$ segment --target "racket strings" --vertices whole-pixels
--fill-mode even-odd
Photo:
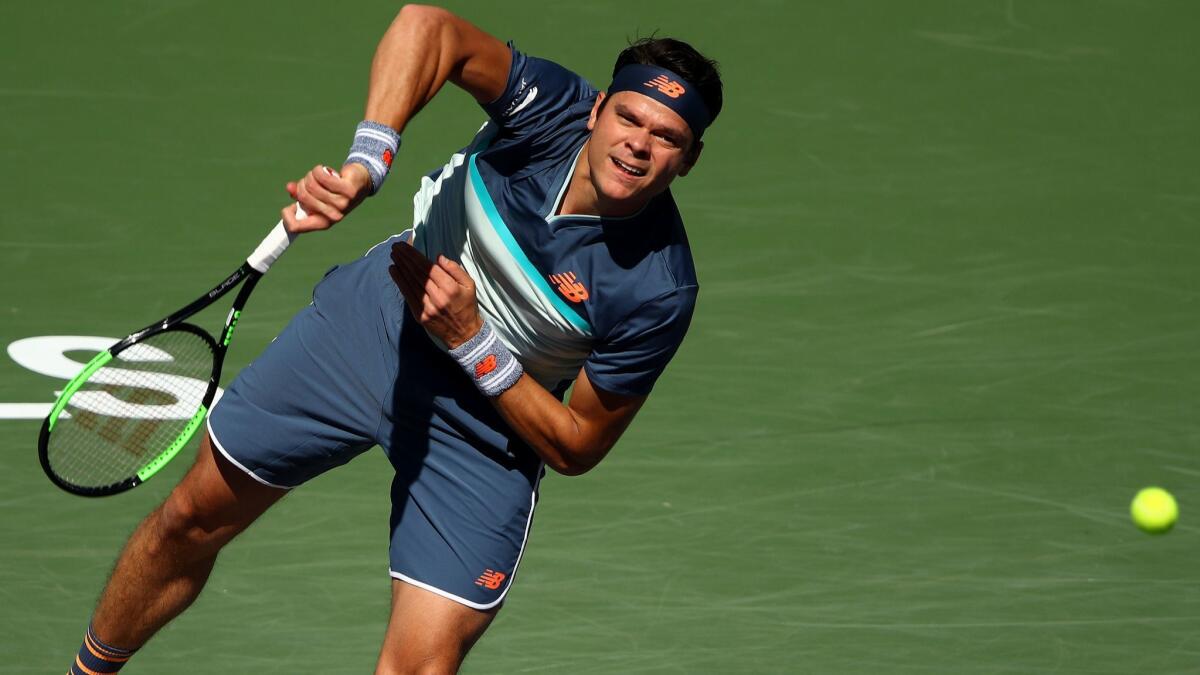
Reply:
[[[213,365],[214,354],[209,342],[198,334],[185,330],[173,329],[153,336],[124,350],[106,366],[96,371],[68,401],[48,440],[47,457],[53,471],[66,481],[82,487],[99,487],[121,482],[133,476],[179,437],[202,404]]]

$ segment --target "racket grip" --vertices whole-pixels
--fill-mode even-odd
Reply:
[[[299,233],[292,233],[287,230],[282,218],[278,223],[262,241],[247,259],[247,263],[254,269],[264,275],[271,266],[286,249]],[[296,220],[304,219],[308,215],[297,202],[296,207]]]
[[[258,272],[265,274],[271,266],[299,234],[288,232],[282,219],[278,223],[247,259],[247,263]],[[296,220],[302,220],[308,215],[297,201],[295,214]],[[328,174],[335,177],[339,176],[338,172],[324,165],[323,170]]]

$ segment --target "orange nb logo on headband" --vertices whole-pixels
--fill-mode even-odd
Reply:
[[[660,75],[655,78],[645,83],[644,86],[655,89],[667,96],[673,99],[678,97],[686,93],[685,89],[679,82],[668,79],[665,75]]]

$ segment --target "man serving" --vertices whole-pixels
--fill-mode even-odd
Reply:
[[[413,228],[376,246],[360,259],[332,270],[315,288],[312,304],[301,311],[259,358],[241,372],[213,411],[195,464],[165,502],[142,522],[120,555],[71,672],[115,672],[160,628],[184,610],[199,594],[221,548],[292,488],[380,444],[397,472],[392,489],[390,560],[392,611],[376,673],[453,672],[497,612],[514,579],[531,524],[544,465],[566,475],[582,474],[600,462],[631,422],[687,332],[698,287],[687,239],[668,185],[692,169],[702,152],[701,136],[721,109],[721,85],[715,64],[681,41],[641,39],[619,54],[607,92],[598,92],[579,76],[552,62],[528,56],[444,10],[416,5],[403,7],[375,53],[365,115],[340,173],[316,167],[287,190],[309,215],[298,220],[294,204],[282,210],[286,225],[293,233],[329,228],[382,187],[408,121],[449,81],[473,95],[490,118],[469,144],[423,180],[414,198]]]

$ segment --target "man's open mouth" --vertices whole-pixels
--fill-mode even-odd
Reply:
[[[646,175],[646,169],[639,169],[625,163],[615,158],[611,158],[613,162],[620,170],[629,175],[635,177],[641,177]]]

